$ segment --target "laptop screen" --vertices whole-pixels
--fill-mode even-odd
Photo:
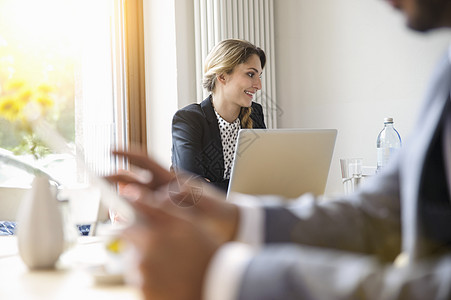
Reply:
[[[295,198],[305,193],[312,193],[316,195],[324,194],[337,134],[337,129],[243,129],[239,131],[235,155],[228,190],[228,195],[234,192],[258,195],[279,195],[289,198]]]

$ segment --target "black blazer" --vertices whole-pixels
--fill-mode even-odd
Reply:
[[[211,95],[199,104],[191,104],[177,111],[173,118],[172,127],[172,167],[176,170],[184,170],[208,179],[212,183],[223,190],[227,191],[229,180],[223,180],[224,170],[224,160],[222,143],[218,123],[211,100]],[[264,121],[262,106],[260,104],[253,102],[252,107],[251,118],[253,121],[253,128],[266,128]]]

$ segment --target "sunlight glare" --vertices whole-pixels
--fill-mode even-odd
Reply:
[[[75,57],[79,56],[80,48],[80,40],[83,35],[81,13],[87,6],[88,1],[64,0],[17,1],[13,0],[1,0],[0,5],[0,68],[8,72],[5,77],[19,76],[31,82],[48,81],[58,76],[55,71],[62,71],[72,64]]]

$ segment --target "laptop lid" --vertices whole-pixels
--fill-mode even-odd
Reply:
[[[337,134],[337,129],[241,129],[238,135],[236,150],[228,190],[228,195],[233,192],[260,195],[281,195],[287,198],[294,198],[308,192],[317,195],[324,194]]]

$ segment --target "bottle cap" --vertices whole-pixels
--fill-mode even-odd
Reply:
[[[391,117],[386,117],[388,118],[384,118],[384,123],[393,123],[393,118]]]

